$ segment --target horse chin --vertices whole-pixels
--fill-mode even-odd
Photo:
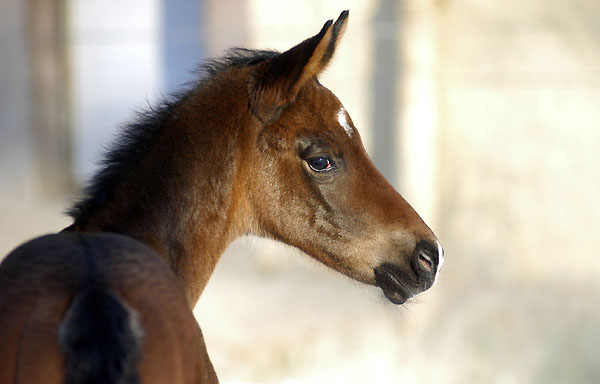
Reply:
[[[380,287],[388,300],[394,304],[399,305],[404,304],[409,299],[414,296],[413,292],[402,282],[399,271],[388,264],[384,264],[374,269],[376,285]]]

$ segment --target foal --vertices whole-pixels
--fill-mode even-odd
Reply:
[[[35,240],[15,250],[0,267],[0,338],[12,341],[0,347],[0,383],[26,376],[33,382],[43,377],[59,380],[110,373],[112,382],[217,382],[199,329],[190,314],[224,250],[236,237],[251,234],[275,239],[296,247],[330,267],[358,281],[379,286],[390,301],[399,304],[432,286],[443,261],[443,252],[435,236],[418,215],[373,166],[348,113],[334,94],[316,79],[330,61],[347,25],[348,12],[344,11],[335,23],[328,21],[319,33],[285,52],[237,49],[205,66],[206,75],[194,87],[129,126],[80,201],[69,211],[75,222],[62,233]],[[37,335],[33,326],[44,334],[43,343],[35,349],[28,338],[19,340],[10,335]],[[39,372],[29,372],[28,360],[34,361]],[[163,379],[169,372],[177,372],[169,380]],[[90,363],[97,371],[85,372]]]

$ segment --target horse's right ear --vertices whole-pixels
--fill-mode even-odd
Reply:
[[[349,11],[343,11],[335,23],[331,20],[327,21],[319,33],[288,50],[256,66],[250,80],[249,89],[249,105],[252,112],[264,125],[276,121],[284,107],[294,101],[298,93],[307,81],[322,72],[329,62],[346,27]]]

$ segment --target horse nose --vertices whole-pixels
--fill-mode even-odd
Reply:
[[[436,241],[435,243],[427,241],[423,241],[416,246],[415,259],[413,265],[413,269],[418,277],[428,282],[428,285],[432,285],[437,279],[439,271],[440,270],[444,260],[444,253],[440,243]]]

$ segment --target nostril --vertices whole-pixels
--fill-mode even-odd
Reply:
[[[430,273],[433,272],[434,268],[434,263],[432,259],[421,250],[418,255],[418,262],[420,267],[426,271]]]
[[[422,241],[417,245],[415,258],[414,259],[413,264],[416,274],[423,278],[432,279],[437,275],[438,263],[440,263],[437,244],[434,244],[426,241]]]

